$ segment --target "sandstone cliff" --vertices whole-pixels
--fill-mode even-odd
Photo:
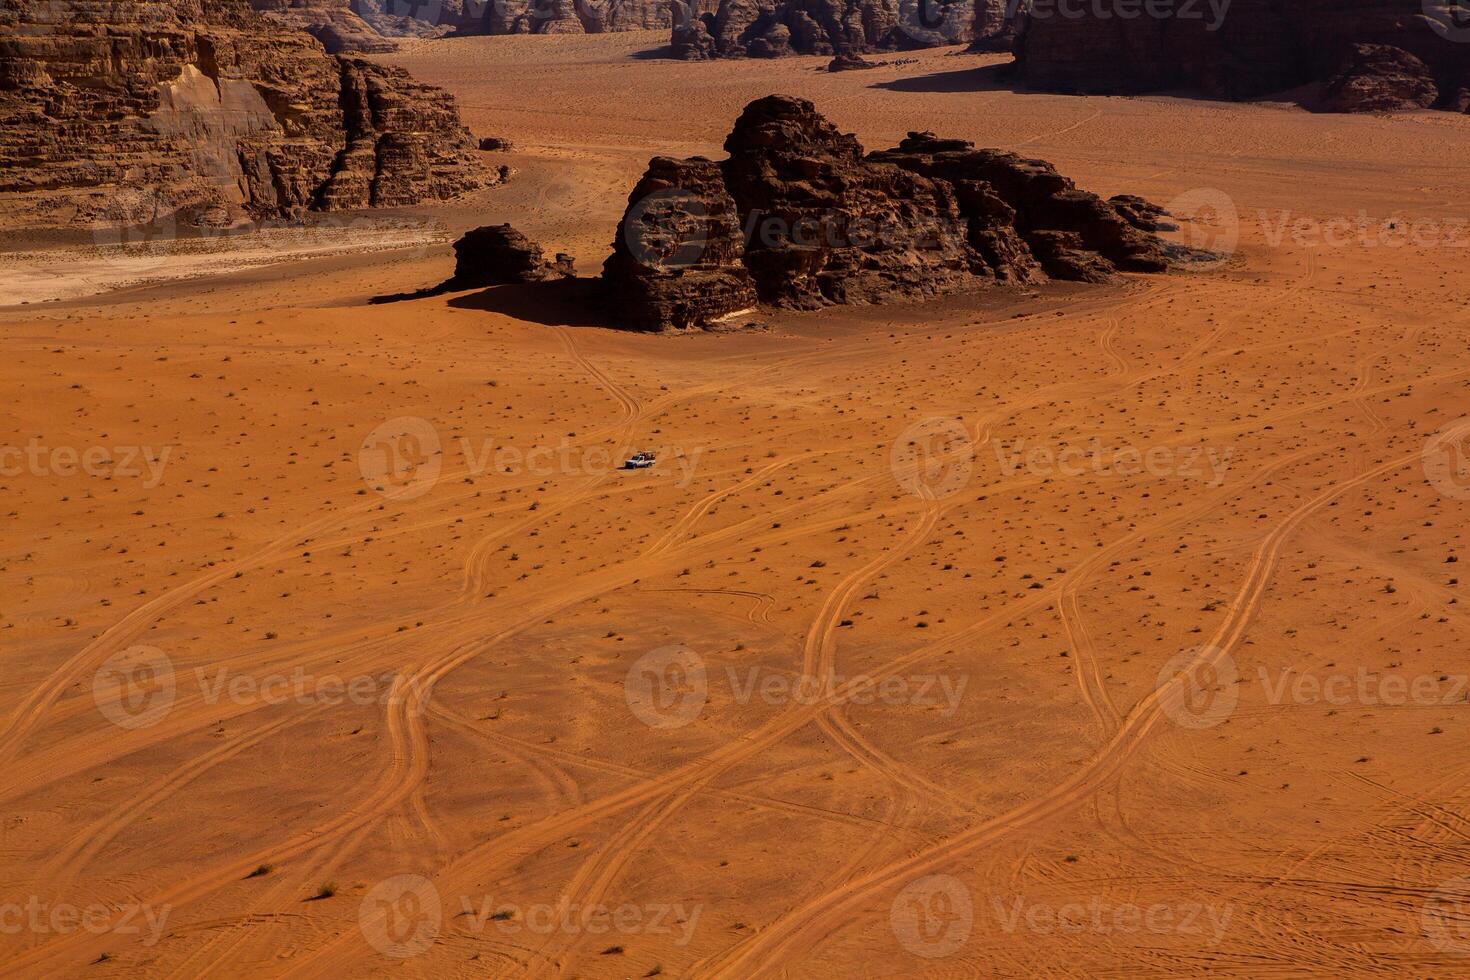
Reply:
[[[138,220],[178,211],[184,219],[224,223],[243,213],[255,218],[290,218],[303,212],[397,205],[447,198],[500,179],[480,166],[471,138],[447,93],[413,81],[405,72],[359,59],[328,55],[311,36],[255,14],[243,0],[0,0],[0,198],[4,224],[61,226]]]
[[[1120,271],[1159,272],[1168,267],[1168,248],[1152,234],[1162,212],[1136,197],[1110,202],[1077,188],[1047,163],[916,132],[894,149],[866,155],[854,136],[841,133],[805,100],[775,95],[748,104],[726,142],[727,161],[654,159],[632,194],[602,277],[618,321],[646,330],[703,327],[760,302],[792,310],[933,296],[1005,282],[1027,283],[1057,278],[1104,282]]]
[[[1079,16],[1062,16],[1055,0],[1045,0],[1024,17],[1015,47],[1017,79],[1033,88],[1082,93],[1134,93],[1187,87],[1229,99],[1248,99],[1309,84],[1320,84],[1328,96],[1322,108],[1340,111],[1389,109],[1431,105],[1463,112],[1470,103],[1470,23],[1462,19],[1452,0],[1255,0],[1173,5],[1168,17],[1099,18],[1093,5],[1077,5]]]

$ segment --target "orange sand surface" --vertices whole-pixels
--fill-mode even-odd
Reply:
[[[1290,105],[1049,96],[1003,90],[981,69],[998,59],[930,50],[913,65],[827,76],[816,58],[691,65],[648,57],[662,34],[417,41],[391,60],[454,92],[474,132],[513,139],[514,182],[419,214],[450,232],[505,220],[596,273],[633,182],[653,153],[714,155],[742,104],[772,91],[803,95],[872,150],[921,128],[1042,157],[1099,194],[1140,193],[1192,220],[1175,237],[1230,254],[1218,267],[1097,286],[1004,290],[923,305],[766,315],[766,331],[667,337],[600,329],[579,310],[585,283],[509,287],[368,307],[368,297],[436,283],[453,265],[446,247],[317,257],[1,311],[0,554],[1,971],[30,976],[896,977],[1470,975],[1470,692],[1458,573],[1470,503],[1465,117],[1434,112],[1387,118],[1313,116]],[[615,468],[633,449],[657,451],[652,470]]]

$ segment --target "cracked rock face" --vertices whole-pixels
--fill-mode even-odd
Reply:
[[[1099,19],[1090,5],[1081,5],[1078,16],[1060,17],[1056,3],[1048,0],[1022,19],[1015,47],[1017,80],[1032,88],[1079,93],[1130,93],[1188,88],[1229,99],[1250,99],[1307,85],[1317,86],[1324,96],[1322,107],[1331,111],[1379,111],[1432,106],[1462,112],[1470,101],[1470,23],[1453,0],[1235,0],[1228,4],[1203,0],[1186,16]]]
[[[0,193],[6,201],[3,221],[10,226],[79,226],[138,221],[176,212],[187,222],[195,215],[290,219],[306,212],[402,205],[447,198],[500,180],[483,169],[449,95],[416,82],[403,71],[350,57],[329,55],[307,34],[258,15],[242,0],[0,0]]]
[[[1119,271],[1160,272],[1168,267],[1167,248],[1152,232],[1165,226],[1162,210],[1135,196],[1108,201],[1077,188],[1047,163],[916,132],[894,149],[866,155],[854,136],[841,133],[805,100],[773,95],[747,105],[726,142],[727,160],[655,158],[632,194],[603,276],[611,312],[625,324],[642,329],[698,328],[760,303],[793,310],[921,298],[1009,283],[1036,283],[1052,278],[1098,282],[1114,279]]]

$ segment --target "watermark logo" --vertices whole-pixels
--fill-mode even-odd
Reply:
[[[703,711],[708,701],[708,677],[703,657],[682,645],[671,645],[658,648],[643,655],[630,668],[625,679],[625,696],[632,713],[642,722],[652,728],[669,729],[682,727],[695,721]]]
[[[1422,0],[1421,8],[1426,22],[1430,29],[1444,39],[1458,43],[1470,42],[1470,3],[1465,0]]]
[[[958,879],[949,875],[940,874],[923,877],[909,884],[896,896],[890,910],[890,924],[896,938],[906,951],[924,958],[940,958],[953,954],[968,942],[974,923],[973,901],[968,888]]]
[[[1460,876],[1443,882],[1429,897],[1421,908],[1421,926],[1425,936],[1434,947],[1442,952],[1458,956],[1470,956],[1470,876]]]
[[[893,442],[890,454],[891,469],[900,486],[913,495],[926,499],[941,499],[960,492],[968,483],[973,472],[974,448],[969,432],[959,419],[951,417],[931,417],[909,426]]]
[[[1227,652],[1207,646],[1188,649],[1171,658],[1158,673],[1156,684],[1163,712],[1179,726],[1191,729],[1204,729],[1214,727],[1226,721],[1234,711],[1239,700],[1238,673],[1234,658]]]
[[[644,196],[626,213],[623,229],[624,241],[630,255],[643,266],[664,272],[677,271],[692,267],[700,261],[707,247],[710,221],[707,208],[698,196],[680,187],[668,187]]]
[[[1421,908],[1421,926],[1426,937],[1433,946],[1442,952],[1458,956],[1470,956],[1470,876],[1460,876],[1443,882],[1429,897]]]
[[[967,33],[974,18],[974,6],[967,0],[901,0],[898,15],[898,26],[900,31],[912,40],[924,46],[936,46],[954,44],[967,40]]]
[[[1470,499],[1470,415],[1445,424],[1426,441],[1421,454],[1421,462],[1426,479],[1438,492],[1450,498],[1463,500]]]
[[[99,712],[111,722],[125,729],[140,729],[152,726],[165,717],[172,707],[176,693],[176,683],[172,663],[169,657],[156,647],[137,645],[121,651],[108,658],[96,672],[93,679],[93,696]]]
[[[401,874],[380,882],[365,894],[359,906],[359,924],[362,933],[370,945],[382,954],[396,958],[408,958],[426,952],[437,939],[442,923],[442,906],[438,890],[430,880],[418,874]]]
[[[403,501],[419,498],[431,490],[439,478],[442,468],[442,449],[437,431],[428,421],[417,417],[398,417],[384,422],[366,435],[360,447],[358,457],[361,474],[371,488],[389,499]]]
[[[1240,231],[1240,217],[1233,198],[1222,190],[1205,187],[1191,189],[1169,201],[1164,210],[1171,215],[1188,222],[1188,244],[1200,254],[1193,264],[1195,268],[1208,269],[1224,266],[1235,253],[1239,245]]]

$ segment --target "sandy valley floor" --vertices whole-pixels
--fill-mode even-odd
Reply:
[[[33,976],[837,977],[1470,975],[1470,628],[1457,602],[1470,506],[1466,118],[1434,113],[1388,118],[1312,116],[1291,105],[1062,97],[1006,92],[978,70],[996,59],[928,51],[913,65],[827,76],[813,59],[709,65],[651,59],[659,34],[577,38],[484,38],[417,44],[393,59],[455,92],[475,133],[514,139],[515,182],[417,216],[445,233],[507,220],[596,273],[632,184],[652,153],[714,155],[742,104],[772,91],[802,94],[873,149],[920,128],[1045,157],[1092,191],[1140,193],[1199,221],[1180,235],[1234,255],[1214,270],[911,306],[772,316],[768,332],[680,337],[629,335],[585,323],[573,287],[518,287],[368,307],[367,297],[435,283],[451,265],[446,246],[339,256],[1,311],[0,765],[0,972]],[[612,469],[633,448],[659,451],[652,471]]]

